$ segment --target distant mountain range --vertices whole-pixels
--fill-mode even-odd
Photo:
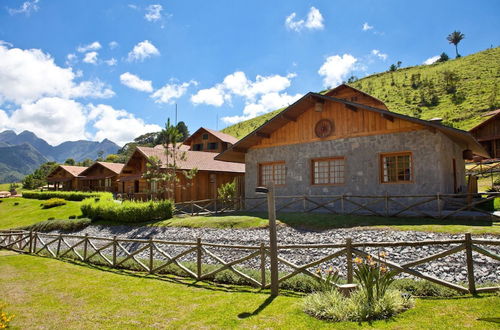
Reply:
[[[101,142],[80,140],[64,142],[56,146],[52,146],[28,130],[16,135],[14,131],[8,130],[0,133],[0,183],[11,182],[18,182],[27,174],[31,173],[43,163],[49,161],[54,161],[62,163],[68,158],[72,158],[76,161],[81,161],[88,158],[93,159],[97,158],[99,152],[103,151],[103,158],[110,154],[116,153],[121,148],[112,141],[105,139]]]

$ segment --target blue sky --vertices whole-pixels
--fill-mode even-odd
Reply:
[[[220,129],[235,122],[268,112],[293,102],[308,91],[318,91],[337,85],[352,75],[359,77],[386,70],[393,62],[402,61],[402,66],[419,65],[444,51],[453,57],[455,48],[446,41],[446,35],[458,29],[467,36],[458,46],[462,56],[499,45],[500,37],[500,1],[312,1],[126,1],[0,0],[0,129],[31,130],[52,144],[79,139],[101,140],[107,138],[122,144],[145,132],[158,130],[170,116],[173,120],[176,102],[178,106],[178,119],[186,122],[192,133],[200,126]]]

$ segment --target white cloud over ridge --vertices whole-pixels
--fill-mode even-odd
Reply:
[[[144,80],[140,79],[137,75],[132,74],[128,72],[126,72],[120,75],[120,82],[124,85],[130,88],[140,91],[147,92],[153,92],[152,81],[148,80]]]
[[[141,62],[150,57],[155,56],[159,56],[160,54],[159,50],[148,40],[143,40],[145,41],[140,42],[136,45],[134,47],[131,52],[128,53],[128,58],[126,59],[130,62],[135,61],[139,61]]]
[[[39,1],[40,0],[33,0],[31,1],[25,1],[18,9],[12,8],[8,8],[9,15],[24,14],[29,17],[31,13],[39,10],[39,6],[37,5]]]
[[[178,84],[176,83],[169,83],[165,85],[159,89],[154,92],[151,96],[155,101],[155,103],[171,103],[175,100],[183,96],[186,92],[189,86],[193,85],[197,85],[197,81],[189,81],[191,82],[186,82]]]
[[[327,57],[325,61],[318,71],[319,74],[324,77],[323,80],[323,85],[328,88],[337,86],[354,70],[357,59],[349,54],[345,54],[341,56],[335,55]]]
[[[146,8],[146,12],[145,16],[144,16],[147,21],[154,22],[159,20],[163,17],[162,16],[161,12],[163,9],[162,5],[158,4],[154,4],[147,7]]]
[[[323,17],[320,11],[316,7],[311,7],[309,11],[305,20],[303,19],[297,20],[296,17],[298,15],[294,12],[287,16],[285,20],[285,26],[289,29],[298,32],[305,28],[311,30],[321,30],[324,28]]]
[[[436,55],[436,56],[431,57],[427,59],[422,63],[425,65],[429,65],[435,63],[438,59],[439,61],[440,55]]]

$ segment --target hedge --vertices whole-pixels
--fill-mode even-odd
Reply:
[[[59,198],[70,201],[81,201],[87,198],[94,198],[96,197],[102,199],[113,199],[112,194],[108,192],[91,192],[69,191],[22,191],[22,197],[32,199],[47,200],[53,198]]]
[[[88,199],[83,201],[81,208],[83,216],[92,219],[93,221],[100,220],[118,222],[141,222],[168,219],[172,217],[173,211],[173,204],[170,200],[160,201],[141,202],[131,201],[125,201],[121,203],[111,200],[104,200]]]

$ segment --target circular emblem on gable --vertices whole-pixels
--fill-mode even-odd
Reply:
[[[334,129],[334,126],[332,121],[328,119],[321,119],[316,123],[315,128],[315,132],[316,136],[320,138],[324,138],[329,136],[333,133]]]

